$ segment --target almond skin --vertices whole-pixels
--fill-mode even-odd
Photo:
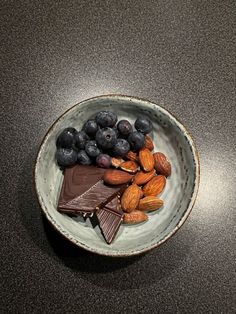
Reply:
[[[139,160],[138,154],[132,151],[129,151],[126,156],[127,159],[130,160],[138,162]]]
[[[148,217],[143,211],[135,210],[130,213],[124,213],[123,222],[127,224],[134,224],[143,222],[148,220]]]
[[[145,148],[149,149],[151,152],[154,148],[154,144],[152,138],[148,135],[146,135],[145,138]]]
[[[134,183],[136,183],[138,185],[143,185],[145,184],[153,178],[156,172],[154,168],[153,170],[149,172],[139,171],[134,177]]]
[[[144,148],[139,151],[139,160],[141,165],[144,170],[144,171],[149,172],[153,170],[154,168],[154,159],[153,155],[148,148]]]
[[[166,156],[162,153],[161,152],[157,152],[153,154],[154,159],[155,163],[155,168],[157,172],[157,173],[163,175],[167,177],[171,175],[171,165],[169,161]]]
[[[127,183],[132,180],[133,177],[134,176],[124,171],[120,170],[112,169],[110,169],[106,171],[103,176],[104,183],[111,185],[118,185]]]
[[[139,165],[134,161],[127,161],[123,162],[120,166],[121,169],[128,172],[132,173],[136,173],[139,169]]]
[[[132,184],[125,190],[121,198],[121,205],[122,209],[126,212],[130,212],[136,209],[138,206],[141,195],[140,189],[137,184]]]
[[[138,209],[142,211],[152,211],[158,209],[163,206],[164,202],[160,199],[154,196],[147,196],[140,200],[139,204]]]
[[[121,158],[117,158],[113,157],[111,160],[111,163],[113,167],[117,168],[121,167],[119,166],[125,161]]]
[[[166,177],[162,175],[160,175],[153,177],[143,188],[144,197],[145,196],[156,196],[162,192],[165,187],[166,183]]]

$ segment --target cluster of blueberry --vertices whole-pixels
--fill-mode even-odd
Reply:
[[[119,157],[123,157],[131,150],[138,151],[145,146],[145,135],[151,132],[153,128],[151,121],[146,117],[140,117],[136,119],[134,126],[137,131],[133,131],[133,127],[128,120],[121,120],[117,123],[118,119],[116,113],[108,111],[101,111],[96,115],[95,119],[89,119],[84,125],[81,131],[78,131],[74,128],[70,127],[63,130],[58,137],[56,143],[57,149],[56,154],[56,158],[58,165],[64,167],[71,166],[77,163],[84,165],[92,164],[95,160],[98,166],[105,168],[109,168],[111,164],[111,156]]]

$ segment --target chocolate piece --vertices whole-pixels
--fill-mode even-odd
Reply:
[[[106,241],[109,245],[112,242],[116,235],[118,231],[122,221],[123,217],[123,212],[121,208],[120,201],[118,197],[115,197],[115,198],[105,205],[104,207],[97,210],[96,215],[98,220],[99,226]]]
[[[114,186],[108,186],[103,183],[102,177],[106,169],[95,167],[97,166],[88,166],[76,165],[75,167],[65,169],[65,173],[64,180],[58,204],[58,211],[65,213],[83,214],[87,216],[92,214],[96,209],[102,207],[117,195],[121,191],[125,189],[126,185]]]
[[[59,199],[58,206],[61,207],[79,195],[83,194],[85,192],[95,184],[100,181],[105,171],[105,169],[92,166],[81,165],[78,165],[65,169],[64,175],[64,179]]]

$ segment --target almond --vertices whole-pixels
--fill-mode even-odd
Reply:
[[[166,184],[166,180],[165,176],[161,175],[160,175],[153,177],[143,188],[144,196],[155,196],[161,193],[163,190]]]
[[[143,185],[145,184],[153,178],[156,172],[155,173],[155,169],[153,169],[153,170],[149,172],[139,171],[134,177],[134,183],[136,183],[138,185]]]
[[[149,149],[151,152],[154,148],[154,144],[152,138],[148,135],[146,135],[145,138],[145,148]]]
[[[130,213],[124,213],[123,222],[127,224],[134,224],[143,222],[148,220],[148,217],[143,211],[135,210]]]
[[[154,159],[153,155],[148,148],[144,148],[139,151],[139,160],[141,165],[144,170],[144,171],[149,172],[153,170],[154,168]]]
[[[163,200],[156,198],[158,197],[152,196],[147,196],[140,200],[139,204],[138,209],[142,211],[152,211],[157,209],[163,206],[164,203]]]
[[[133,152],[134,151],[129,151],[126,156],[127,159],[138,162],[139,160],[137,153]]]
[[[114,169],[110,169],[106,171],[103,176],[103,179],[106,184],[114,185],[118,185],[128,183],[133,177],[134,176],[126,172],[119,170]]]
[[[164,175],[164,176],[168,177],[171,173],[171,165],[169,161],[166,156],[162,153],[161,152],[157,152],[153,154],[155,163],[155,168],[158,174]]]
[[[130,212],[136,209],[139,203],[139,202],[141,195],[140,189],[137,184],[132,184],[126,189],[121,198],[121,203],[122,209],[126,212]]]
[[[121,169],[128,172],[132,173],[136,173],[139,169],[139,165],[134,161],[127,161],[123,162],[120,166]]]
[[[120,166],[124,161],[122,158],[117,158],[113,157],[111,160],[112,167],[113,165],[115,168],[119,168]]]

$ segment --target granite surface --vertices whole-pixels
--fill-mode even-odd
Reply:
[[[235,242],[236,178],[235,173],[236,121],[236,109],[235,20],[236,1],[129,1],[40,1],[2,0],[1,5],[1,91],[0,114],[1,180],[0,251],[0,313],[233,313],[236,307],[235,298]],[[107,93],[119,93],[143,97],[163,105],[179,118],[192,134],[200,154],[201,164],[201,182],[197,202],[188,220],[178,233],[163,246],[143,256],[127,259],[113,259],[96,256],[74,247],[53,230],[43,218],[34,192],[32,171],[38,148],[44,134],[56,118],[72,105],[86,98]]]

